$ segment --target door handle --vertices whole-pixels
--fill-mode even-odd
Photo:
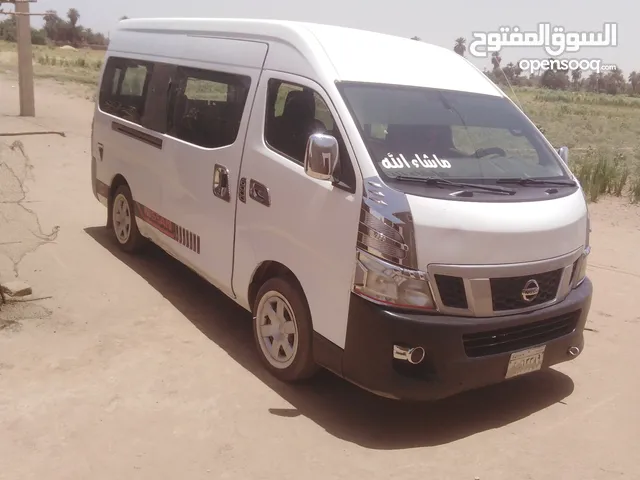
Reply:
[[[268,207],[269,207],[271,203],[270,198],[270,193],[268,188],[262,184],[252,179],[250,181],[249,194],[252,199]]]
[[[230,202],[229,176],[229,172],[228,170],[224,165],[216,164],[214,168],[213,185],[213,192],[215,196],[225,201]]]

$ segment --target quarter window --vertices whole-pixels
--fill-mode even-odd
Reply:
[[[140,124],[143,116],[148,86],[153,72],[153,64],[147,62],[111,57],[108,62],[105,70],[104,81],[100,92],[99,107],[105,112],[135,123]]]

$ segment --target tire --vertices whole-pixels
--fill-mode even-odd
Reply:
[[[319,367],[314,360],[312,348],[313,330],[310,312],[306,299],[300,287],[290,278],[276,277],[268,280],[259,290],[253,307],[253,325],[254,337],[261,361],[272,375],[285,382],[297,382],[311,378],[318,372]],[[268,306],[271,306],[272,313],[267,315]],[[275,335],[266,336],[269,332]],[[280,315],[277,314],[280,307]]]
[[[111,219],[110,228],[120,249],[128,253],[137,253],[147,244],[146,240],[141,234],[138,229],[135,217],[135,209],[130,188],[126,185],[122,185],[117,188],[110,206],[109,218]]]

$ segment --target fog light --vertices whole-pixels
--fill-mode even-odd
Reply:
[[[426,354],[425,350],[421,347],[417,347],[413,348],[396,345],[394,345],[394,350],[393,355],[395,359],[405,361],[413,365],[417,365],[424,361]]]
[[[569,348],[568,352],[570,356],[575,357],[579,355],[580,354],[580,350],[578,347],[574,346],[573,346]]]

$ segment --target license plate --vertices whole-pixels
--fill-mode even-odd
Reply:
[[[540,370],[542,366],[546,345],[513,353],[510,358],[505,378],[511,378],[529,373]]]

